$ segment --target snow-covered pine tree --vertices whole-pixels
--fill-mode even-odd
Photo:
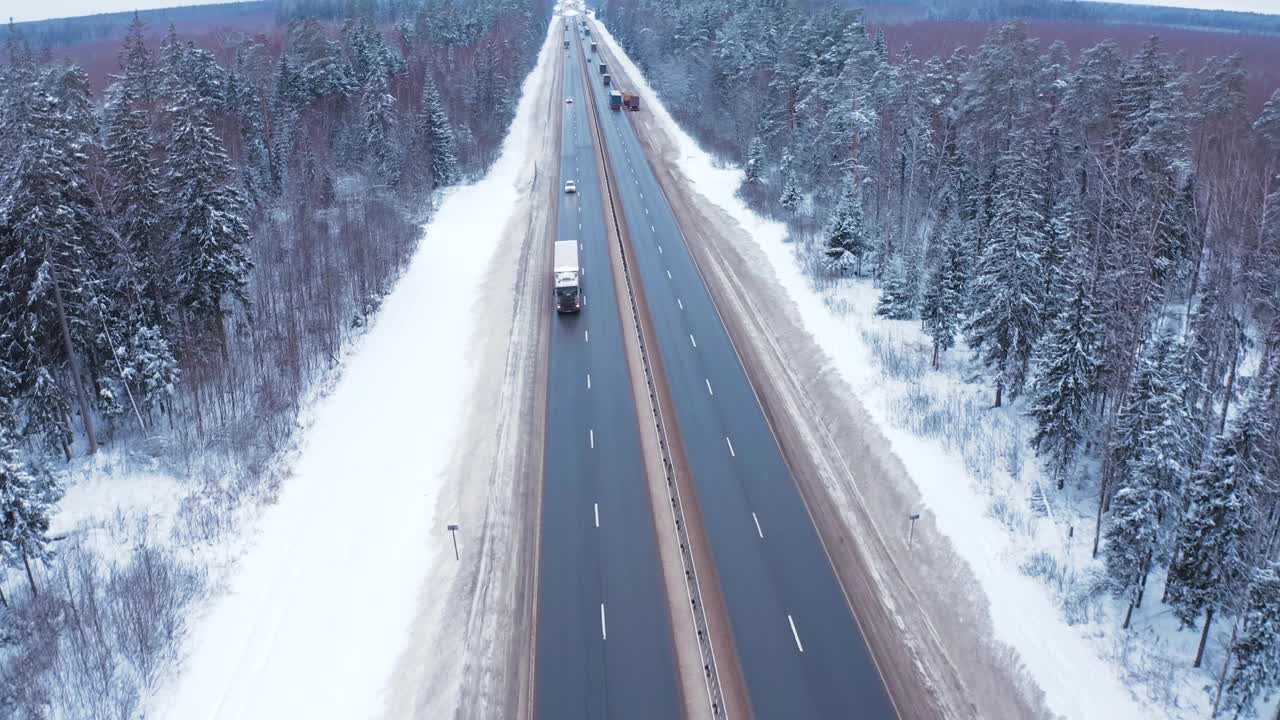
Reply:
[[[898,320],[908,320],[914,317],[919,300],[919,286],[915,267],[905,263],[897,266],[886,279],[875,309],[876,315]]]
[[[457,160],[455,154],[455,137],[445,107],[444,102],[433,80],[428,76],[423,91],[422,105],[418,114],[415,130],[421,155],[425,157],[429,163],[428,170],[428,191],[453,184],[458,178]]]
[[[50,445],[70,454],[66,423],[67,394],[76,398],[90,452],[96,451],[96,436],[83,359],[98,319],[88,311],[100,284],[95,260],[101,260],[100,235],[87,177],[87,152],[96,129],[85,76],[76,65],[25,76],[25,87],[10,89],[12,100],[26,108],[12,137],[21,137],[0,202],[0,285],[6,292],[0,300],[0,337],[7,337],[5,352],[11,359],[18,395],[28,398],[24,413],[35,434],[42,435]],[[54,377],[66,380],[66,390]]]
[[[1244,612],[1239,624],[1239,632],[1231,649],[1235,663],[1224,689],[1226,703],[1218,709],[1232,717],[1251,716],[1257,700],[1269,700],[1280,681],[1280,564],[1272,562],[1252,570],[1246,597]]]
[[[1074,456],[1087,431],[1089,406],[1097,390],[1098,362],[1095,355],[1100,341],[1097,314],[1087,276],[1074,271],[1069,287],[1074,287],[1073,293],[1042,347],[1028,412],[1036,424],[1036,431],[1030,441],[1038,456],[1045,458],[1058,488],[1063,488]]]
[[[111,121],[107,136],[106,165],[110,180],[107,210],[110,214],[110,223],[126,253],[131,291],[137,294],[132,300],[152,322],[167,328],[173,325],[169,314],[174,294],[170,284],[172,275],[167,271],[172,260],[166,252],[159,184],[161,179],[154,159],[155,150],[148,131],[148,120],[143,110],[130,108],[132,98],[126,89],[118,105],[111,109]]]
[[[146,109],[151,107],[155,100],[158,89],[158,80],[156,63],[152,53],[146,43],[146,24],[136,11],[129,25],[121,54],[122,77],[121,82],[123,94]]]
[[[747,158],[744,167],[744,174],[745,182],[749,185],[756,185],[762,182],[765,169],[765,146],[762,138],[756,134],[748,147]]]
[[[1280,373],[1280,363],[1274,363],[1255,380],[1247,402],[1225,433],[1215,439],[1211,455],[1205,466],[1193,474],[1188,493],[1190,502],[1180,525],[1169,576],[1168,598],[1183,626],[1191,625],[1203,611],[1205,618],[1194,666],[1199,667],[1215,611],[1232,608],[1243,592],[1256,547],[1251,535],[1259,525],[1259,500],[1267,479],[1261,475],[1276,430],[1272,422],[1277,377]]]
[[[39,477],[32,474],[20,456],[20,442],[13,430],[14,411],[5,388],[0,387],[0,578],[11,568],[23,567],[33,593],[38,592],[30,562],[45,560],[51,555],[48,535],[50,516],[61,495],[61,489],[50,475],[44,474]],[[0,386],[11,384],[0,379]]]
[[[966,329],[969,343],[987,367],[995,371],[995,406],[1000,406],[1005,388],[1015,395],[1023,388],[1034,347],[1042,332],[1043,283],[1040,262],[1045,244],[1044,219],[1040,210],[1043,204],[1039,194],[1040,162],[1035,153],[1035,144],[1020,134],[1011,140],[1009,149],[1001,155],[992,194],[993,216],[988,238],[978,262],[977,276],[973,286],[973,312]]]
[[[941,240],[943,249],[937,266],[930,275],[925,295],[922,317],[925,332],[931,337],[933,347],[932,366],[936,369],[939,365],[939,354],[952,348],[961,324],[964,307],[969,266],[968,249],[971,243],[969,226],[955,214],[951,214],[943,227]]]
[[[1123,627],[1127,628],[1133,607],[1141,605],[1147,574],[1168,547],[1177,514],[1183,506],[1184,485],[1190,472],[1189,459],[1190,436],[1196,432],[1186,402],[1183,350],[1171,335],[1163,334],[1152,341],[1140,361],[1130,393],[1117,424],[1119,430],[1113,438],[1112,455],[1121,458],[1116,463],[1117,485],[1104,548],[1108,576],[1116,596],[1130,600]]]
[[[783,174],[783,185],[781,194],[779,198],[779,204],[788,212],[793,215],[797,212],[801,201],[801,196],[799,188],[798,179],[794,169],[788,168]]]
[[[230,165],[222,143],[209,121],[193,86],[179,88],[173,111],[163,180],[162,197],[171,254],[174,288],[189,340],[201,340],[206,333],[212,332],[225,350],[225,337],[222,319],[226,312],[225,298],[229,296],[247,304],[247,277],[252,264],[248,256],[250,234],[245,215],[245,204],[238,190],[230,182]]]
[[[844,184],[845,188],[841,199],[827,224],[825,231],[825,247],[826,267],[828,271],[841,276],[847,275],[851,271],[861,275],[862,259],[869,248],[869,241],[864,224],[862,206],[853,180],[849,177]]]
[[[388,92],[385,76],[378,72],[370,77],[363,96],[364,118],[364,145],[365,159],[372,174],[385,185],[394,185],[399,178],[400,164],[396,134],[398,117],[394,97]]]

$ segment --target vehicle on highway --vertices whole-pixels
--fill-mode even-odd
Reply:
[[[572,104],[573,102],[573,98],[571,97],[566,97],[565,101],[567,105],[568,104]]]
[[[612,90],[609,95],[609,106],[611,110],[620,110],[623,106],[623,93],[617,90]]]
[[[611,85],[611,74],[607,73],[603,75],[603,85],[607,86]]]
[[[634,93],[624,92],[622,95],[622,105],[627,108],[633,111],[638,111],[640,108],[638,95]]]
[[[565,182],[564,191],[566,193],[576,193],[576,184],[574,180],[570,180]]]
[[[607,63],[601,62],[598,67],[600,72],[598,73],[603,74],[607,73]]]
[[[580,269],[578,258],[578,242],[574,240],[563,240],[555,242],[553,263],[555,303],[557,312],[579,312],[581,308],[581,296],[579,279]]]

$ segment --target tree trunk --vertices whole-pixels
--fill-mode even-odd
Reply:
[[[9,607],[7,600],[4,594],[2,585],[0,585],[0,606]]]
[[[1096,559],[1100,541],[1100,537],[1101,521],[1103,513],[1104,500],[1106,493],[1108,482],[1105,475],[1100,483],[1098,507],[1097,509],[1095,527],[1095,535],[1093,541],[1091,556]]]
[[[1128,606],[1124,620],[1122,624],[1122,629],[1126,630],[1130,627],[1131,617],[1134,607],[1134,603],[1135,602],[1131,601]]]
[[[1233,625],[1231,640],[1228,646],[1219,675],[1215,697],[1211,717],[1217,717],[1220,702],[1228,669],[1233,653],[1233,648],[1237,637],[1238,627],[1238,619]]]
[[[55,271],[52,279],[58,319],[64,346],[71,367],[72,381],[79,405],[90,454],[96,453],[97,442],[88,399],[82,383],[79,361],[72,342],[59,280]]]
[[[1002,400],[1003,382],[996,382],[996,389],[994,403],[993,407],[998,408],[1002,406]]]
[[[1206,617],[1193,666],[1195,668],[1199,668],[1203,659],[1203,655],[1214,612],[1214,609],[1211,607],[1206,610]]]
[[[1234,390],[1234,386],[1236,381],[1238,361],[1240,353],[1240,348],[1233,346],[1233,353],[1232,360],[1228,376],[1226,390],[1224,397],[1218,432],[1220,434],[1224,432],[1228,415],[1229,407]]]
[[[33,596],[38,596],[38,590],[34,578],[34,576],[25,547],[22,551],[22,558]]]
[[[934,343],[933,349],[932,366],[933,370],[937,370],[939,366],[939,347],[937,343]]]

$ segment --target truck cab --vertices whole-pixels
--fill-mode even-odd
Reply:
[[[580,284],[580,269],[578,257],[578,242],[574,240],[563,240],[555,242],[553,263],[555,308],[557,313],[578,312],[582,309],[582,296]]]
[[[609,95],[609,108],[616,111],[621,110],[623,103],[623,94],[616,90],[612,90]]]

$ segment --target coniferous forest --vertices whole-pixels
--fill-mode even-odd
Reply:
[[[0,568],[9,594],[0,594],[0,717],[130,717],[166,668],[182,635],[183,609],[205,587],[203,568],[181,555],[228,532],[243,501],[269,499],[278,481],[272,460],[288,446],[303,402],[336,368],[345,342],[364,326],[407,262],[443,187],[480,175],[494,159],[549,23],[550,3],[523,0],[343,3],[319,14],[305,2],[280,4],[277,28],[227,34],[218,48],[197,46],[177,26],[153,27],[136,14],[119,49],[119,63],[102,92],[95,93],[85,69],[33,44],[16,25],[8,27],[0,73],[0,340]],[[155,463],[204,484],[182,504],[173,537],[152,544],[145,534],[119,558],[106,558],[72,539],[50,536],[50,518],[62,493],[60,472],[114,450],[113,462]]]
[[[919,323],[931,341],[923,362],[936,368],[945,353],[970,353],[994,408],[1015,404],[1032,425],[1029,443],[1053,489],[1090,492],[1098,509],[1093,552],[1105,562],[1105,588],[1132,610],[1144,603],[1165,603],[1188,632],[1200,633],[1199,650],[1182,660],[1200,667],[1209,629],[1226,628],[1231,671],[1220,678],[1220,713],[1247,713],[1280,682],[1280,203],[1280,93],[1250,98],[1246,65],[1238,55],[1192,65],[1153,36],[1131,53],[1110,40],[1073,52],[1062,43],[1042,44],[1017,22],[994,27],[980,47],[959,49],[948,57],[917,57],[908,44],[891,51],[884,30],[869,30],[861,11],[795,0],[607,0],[600,14],[676,117],[704,146],[744,166],[743,199],[762,213],[786,222],[814,279],[867,277],[878,287],[877,315]]]

